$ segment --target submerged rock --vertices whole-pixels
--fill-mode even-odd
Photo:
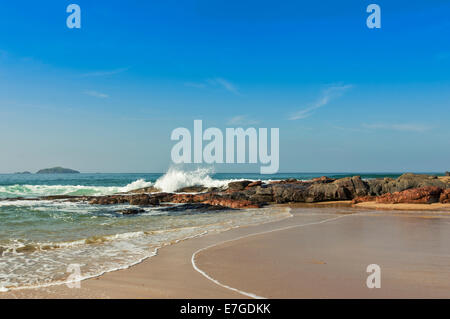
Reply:
[[[128,209],[122,210],[117,212],[120,213],[123,215],[134,215],[142,213],[146,212],[145,211],[144,209],[132,208]]]
[[[161,211],[177,212],[179,211],[194,210],[198,212],[220,211],[221,210],[230,210],[230,208],[228,207],[217,205],[213,205],[201,203],[189,203],[185,204],[163,208],[162,207]]]

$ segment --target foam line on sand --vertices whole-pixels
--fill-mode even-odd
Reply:
[[[248,292],[246,292],[222,283],[216,279],[212,277],[198,267],[195,261],[197,254],[211,248],[218,246],[222,244],[231,242],[246,238],[280,231],[309,226],[321,224],[329,222],[340,219],[346,217],[355,215],[354,213],[346,215],[335,217],[316,222],[288,226],[284,227],[261,232],[259,232],[242,236],[232,239],[213,244],[209,246],[199,249],[192,254],[191,261],[193,268],[203,276],[214,283],[222,287],[248,297],[255,299],[265,299],[267,298]]]

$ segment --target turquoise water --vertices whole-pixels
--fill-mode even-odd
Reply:
[[[130,189],[134,188],[143,187],[155,182],[165,174],[160,173],[144,173],[140,174],[61,174],[41,175],[33,174],[29,175],[11,174],[0,174],[0,198],[19,197],[32,197],[50,195],[99,195],[115,193],[122,190],[126,190],[128,185]],[[302,180],[307,180],[325,175],[334,178],[339,178],[347,176],[359,175],[363,178],[391,177],[396,179],[401,173],[291,173],[285,173],[272,175],[250,174],[239,174],[217,173],[215,174],[200,174],[196,182],[200,183],[202,178],[210,177],[213,180],[221,181],[245,179],[259,180],[277,180],[290,178],[294,178]],[[131,185],[133,182],[137,182],[135,186]],[[180,177],[181,183],[185,181]],[[187,173],[182,173],[184,178]]]
[[[82,278],[88,278],[106,272],[127,267],[155,254],[158,248],[184,239],[201,235],[207,232],[221,231],[234,227],[270,221],[288,217],[289,213],[284,209],[260,209],[201,213],[189,211],[169,213],[158,208],[145,208],[145,213],[134,216],[124,216],[118,211],[132,206],[126,205],[113,205],[107,206],[91,205],[81,202],[73,203],[60,200],[50,201],[26,199],[49,195],[101,195],[112,194],[150,186],[155,186],[165,191],[174,191],[184,186],[201,185],[218,187],[225,186],[231,181],[246,179],[276,180],[290,178],[295,178],[304,180],[325,175],[332,177],[352,176],[356,174],[326,174],[322,173],[262,175],[256,174],[211,174],[207,169],[188,172],[172,169],[164,174],[69,174],[47,175],[0,175],[0,290],[40,286],[64,282],[68,277],[67,266],[74,264],[80,265]],[[364,178],[396,177],[400,174],[359,174]],[[17,198],[13,201],[5,200],[7,198]]]

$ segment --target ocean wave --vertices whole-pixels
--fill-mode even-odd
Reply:
[[[145,181],[144,179],[139,179],[125,186],[96,186],[74,185],[18,185],[20,184],[5,186],[0,186],[0,198],[15,197],[29,197],[52,196],[58,195],[81,196],[89,196],[108,195],[116,193],[125,192],[141,188],[152,186],[153,183]]]
[[[189,171],[180,170],[180,169],[172,167],[162,176],[156,181],[154,186],[164,192],[174,192],[179,189],[184,187],[197,185],[207,187],[225,187],[231,182],[241,180],[239,179],[231,179],[223,180],[213,179],[210,175],[213,173],[211,169],[205,168],[199,168],[195,170]]]
[[[177,228],[172,218],[160,221],[166,226],[161,229],[145,229],[100,236],[91,236],[77,240],[65,242],[27,242],[20,240],[12,240],[8,243],[0,243],[2,254],[2,259],[0,263],[4,269],[12,269],[7,273],[0,273],[0,291],[29,288],[44,287],[67,283],[70,279],[67,265],[76,264],[81,266],[82,276],[81,280],[98,276],[104,273],[120,269],[125,269],[155,255],[158,249],[164,246],[174,244],[180,241],[210,233],[216,233],[238,227],[263,223],[283,219],[291,216],[288,209],[284,208],[280,209],[263,208],[246,210],[236,213],[217,213],[200,216],[185,216]],[[149,227],[154,225],[154,220],[147,223]]]
[[[187,171],[172,167],[162,176],[157,179],[155,183],[150,182],[143,179],[139,179],[124,186],[98,186],[76,185],[30,185],[26,184],[4,185],[0,186],[0,198],[14,198],[18,197],[31,198],[46,196],[55,196],[59,195],[74,196],[96,196],[109,195],[119,193],[123,193],[138,189],[152,186],[164,192],[174,192],[179,189],[184,187],[193,186],[215,187],[222,188],[226,187],[230,182],[242,180],[243,179],[216,179],[212,177],[213,171],[207,168],[201,168],[194,170]]]

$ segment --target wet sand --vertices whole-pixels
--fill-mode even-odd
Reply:
[[[450,298],[450,213],[437,211],[411,212],[370,210],[347,207],[295,207],[291,210],[293,217],[280,221],[262,225],[246,227],[192,239],[161,249],[158,255],[128,269],[109,273],[98,278],[82,281],[80,289],[57,286],[37,289],[15,290],[0,294],[0,298],[247,298],[252,295],[274,298]],[[368,289],[366,285],[366,267],[370,264],[378,264],[381,268],[381,289]],[[194,265],[191,258],[195,254]]]
[[[356,207],[372,209],[387,210],[407,210],[428,211],[430,210],[435,211],[446,211],[450,212],[450,204],[439,203],[425,204],[411,204],[403,203],[391,204],[377,203],[373,201],[371,202],[364,202],[353,205]]]

